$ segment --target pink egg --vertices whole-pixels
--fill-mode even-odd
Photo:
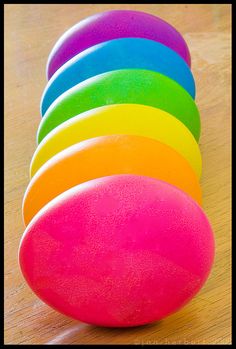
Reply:
[[[74,187],[55,198],[39,211],[28,226],[22,238],[19,253],[19,261],[24,276],[32,290],[46,303],[63,314],[87,323],[102,326],[121,327],[136,326],[159,320],[176,311],[186,304],[201,289],[209,274],[214,260],[214,240],[213,233],[206,217],[201,208],[186,194],[177,188],[165,182],[148,177],[132,175],[115,175],[92,180]]]

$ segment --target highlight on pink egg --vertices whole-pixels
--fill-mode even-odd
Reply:
[[[90,324],[114,327],[124,327],[141,325],[162,319],[181,308],[194,297],[204,284],[212,267],[214,256],[214,239],[211,227],[202,209],[186,194],[177,188],[165,182],[145,176],[127,175],[115,175],[97,179],[75,186],[54,199],[38,212],[26,229],[21,241],[19,252],[19,260],[22,272],[32,290],[46,303],[63,314]]]

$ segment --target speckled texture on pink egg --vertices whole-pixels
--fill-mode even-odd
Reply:
[[[27,228],[21,241],[19,256],[20,265],[24,276],[32,289],[42,300],[55,309],[64,314],[87,323],[98,325],[120,327],[141,325],[162,319],[185,305],[202,287],[211,269],[214,257],[214,237],[207,219],[201,208],[186,194],[172,185],[149,177],[130,175],[116,175],[92,180],[77,186],[61,194],[39,211]]]

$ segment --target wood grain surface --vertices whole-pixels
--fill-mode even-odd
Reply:
[[[4,49],[5,61],[4,65],[5,75],[5,130],[4,134],[5,150],[5,295],[4,301],[5,313],[5,344],[64,344],[105,343],[166,344],[231,343],[231,5],[116,5],[112,4],[68,5],[13,5],[5,5],[5,38]],[[180,311],[159,322],[138,328],[118,329],[100,328],[75,321],[60,314],[48,307],[35,296],[22,277],[18,264],[18,245],[24,229],[21,211],[22,198],[29,180],[29,165],[36,146],[36,133],[40,120],[39,106],[41,95],[46,83],[45,67],[48,55],[55,42],[63,32],[80,20],[95,13],[110,9],[132,9],[145,11],[158,16],[169,22],[181,32],[189,45],[192,58],[192,70],[196,81],[197,93],[196,101],[200,110],[202,125],[200,144],[203,160],[203,173],[201,181],[203,196],[203,207],[213,227],[216,241],[216,254],[214,266],[209,278],[204,287],[194,299]]]

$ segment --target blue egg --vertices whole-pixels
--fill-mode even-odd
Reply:
[[[167,76],[178,83],[190,94],[192,98],[195,98],[195,84],[193,76],[189,67],[183,59],[174,51],[168,47],[162,44],[152,40],[140,38],[123,38],[104,42],[91,47],[75,56],[58,69],[49,81],[42,96],[40,109],[43,116],[52,103],[63,93],[72,87],[85,80],[94,76],[110,71],[124,69],[143,69],[155,71]]]

